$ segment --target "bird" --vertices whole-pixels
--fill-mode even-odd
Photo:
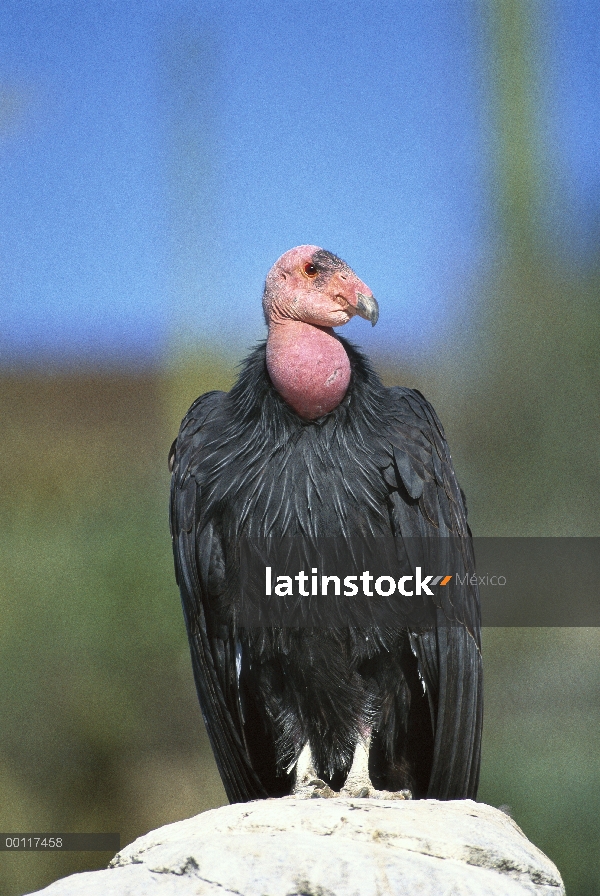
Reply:
[[[457,481],[444,430],[430,403],[414,388],[384,386],[365,354],[334,330],[356,316],[376,325],[380,308],[370,289],[339,256],[311,244],[286,251],[267,273],[262,301],[268,336],[248,355],[230,392],[205,392],[190,406],[168,456],[171,473],[170,526],[175,566],[201,712],[227,797],[231,803],[276,797],[317,797],[475,799],[478,788],[483,710],[480,605],[465,497]],[[244,624],[243,601],[262,612],[267,600],[257,580],[244,580],[243,546],[302,538],[316,548],[332,539],[356,545],[394,543],[411,573],[428,555],[428,545],[444,545],[445,571],[463,570],[451,593],[438,585],[431,593],[429,622],[419,623],[406,609],[414,598],[394,606],[384,617],[368,616],[375,599],[362,594],[346,604],[340,597],[335,618],[313,615],[313,605],[299,578],[299,594],[287,602],[304,612],[303,623],[263,615],[263,625]],[[356,607],[367,614],[361,622]]]

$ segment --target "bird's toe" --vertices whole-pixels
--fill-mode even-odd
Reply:
[[[290,797],[298,799],[325,798],[331,798],[339,795],[334,791],[321,779],[317,777],[306,777],[295,788]]]
[[[356,784],[345,785],[340,792],[340,796],[354,798],[362,798],[386,800],[412,800],[412,792],[408,789],[397,791],[378,790],[370,784],[362,783]]]

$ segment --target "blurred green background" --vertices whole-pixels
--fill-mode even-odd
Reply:
[[[184,627],[173,575],[167,519],[169,479],[165,459],[181,418],[194,397],[211,388],[230,388],[240,358],[200,343],[182,352],[175,342],[169,362],[155,371],[4,372],[0,379],[0,568],[0,672],[0,831],[119,831],[123,845],[148,830],[226,802],[205,734],[195,695]],[[543,153],[535,138],[525,3],[490,3],[490,70],[488,103],[495,113],[492,176],[496,200],[498,241],[492,265],[465,288],[469,299],[465,320],[455,318],[435,358],[402,366],[392,354],[373,359],[386,381],[420,388],[434,404],[445,426],[458,474],[468,499],[471,526],[476,535],[600,535],[599,317],[600,253],[579,264],[551,249],[544,230]],[[600,632],[594,629],[484,630],[485,720],[480,800],[509,807],[525,833],[558,864],[570,896],[592,896],[600,891]],[[0,853],[0,894],[19,896],[75,871],[104,867],[111,857],[105,854],[34,855]]]
[[[119,831],[124,844],[150,829],[226,802],[206,739],[193,687],[186,638],[173,575],[167,521],[168,476],[165,459],[174,430],[168,419],[181,415],[196,393],[232,384],[233,359],[208,365],[182,366],[164,374],[6,377],[1,381],[2,467],[0,546],[2,566],[0,656],[3,686],[0,692],[0,829],[7,831]],[[468,496],[472,527],[477,534],[598,534],[597,441],[590,393],[595,356],[589,329],[582,324],[578,339],[565,346],[563,325],[562,350],[547,361],[545,350],[517,356],[473,377],[449,379],[381,368],[388,383],[401,381],[420,388],[432,399],[445,423],[459,476]],[[570,894],[597,893],[600,838],[600,669],[599,630],[503,630],[484,631],[486,712],[480,799],[495,805],[508,804],[527,835],[559,865]],[[106,866],[110,856],[99,854],[34,855],[1,853],[0,893],[17,896],[74,871]],[[571,282],[572,308],[585,304],[587,285]],[[558,336],[551,318],[538,332],[541,344]]]

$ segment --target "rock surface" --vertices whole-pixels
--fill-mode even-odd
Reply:
[[[561,877],[553,863],[525,837],[513,820],[497,809],[471,801],[393,801],[339,798],[304,800],[270,800],[227,806],[158,829],[142,837],[118,853],[107,870],[77,874],[58,881],[37,893],[47,896],[233,896],[411,896],[418,893],[422,896],[559,896],[565,892]]]

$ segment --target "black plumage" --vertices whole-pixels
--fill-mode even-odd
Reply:
[[[254,631],[238,627],[234,593],[239,584],[239,545],[242,538],[282,536],[365,538],[383,536],[422,540],[446,537],[460,569],[474,573],[473,551],[464,498],[456,480],[443,429],[432,407],[417,390],[384,387],[364,356],[345,340],[341,340],[351,361],[351,384],[345,397],[336,409],[314,422],[301,419],[275,391],[266,368],[264,343],[250,355],[233,390],[203,394],[189,409],[172,449],[171,527],[176,572],[190,645],[194,675],[206,727],[229,801],[235,802],[290,793],[293,783],[291,768],[306,740],[310,741],[318,774],[336,790],[344,783],[360,730],[373,729],[368,771],[375,787],[388,790],[410,788],[416,798],[476,798],[479,773],[482,708],[479,599],[476,587],[468,582],[454,593],[453,607],[437,606],[436,624],[429,630],[411,630],[404,620],[363,630],[355,625],[307,628],[269,627]]]

